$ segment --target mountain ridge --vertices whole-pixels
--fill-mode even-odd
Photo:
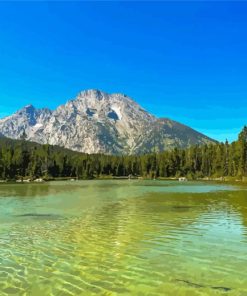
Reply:
[[[64,104],[59,106],[54,110],[46,108],[37,109],[31,104],[25,106],[11,115],[0,120],[0,132],[3,136],[15,139],[19,139],[25,134],[27,140],[45,144],[57,145],[80,152],[91,153],[122,154],[137,154],[167,150],[177,147],[186,147],[197,144],[215,143],[216,141],[204,135],[185,125],[171,119],[163,117],[159,118],[151,114],[131,98],[124,94],[117,93],[111,94],[95,89],[90,89],[79,92],[75,99],[69,100]]]

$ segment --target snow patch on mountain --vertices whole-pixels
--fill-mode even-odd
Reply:
[[[119,106],[114,105],[110,108],[117,114],[119,120],[123,119],[122,118],[122,115],[121,110]]]

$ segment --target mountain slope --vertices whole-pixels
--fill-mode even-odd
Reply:
[[[64,105],[59,106],[56,110],[52,111],[48,109],[36,109],[31,105],[27,106],[10,116],[0,120],[0,133],[4,136],[16,139],[20,138],[25,134],[27,139],[36,142],[62,146],[77,151],[89,153],[124,154],[144,153],[154,151],[160,151],[177,147],[187,147],[191,145],[210,143],[215,141],[190,128],[172,120],[163,118],[157,118],[146,111],[139,105],[126,95],[118,94],[110,94],[97,90],[88,90],[80,93],[74,100],[69,101]]]

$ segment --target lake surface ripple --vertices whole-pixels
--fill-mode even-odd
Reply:
[[[53,182],[42,184],[0,184],[0,295],[29,295],[33,296],[60,295],[211,295],[247,295],[247,192],[244,187],[221,184],[194,182],[121,180],[102,181]]]

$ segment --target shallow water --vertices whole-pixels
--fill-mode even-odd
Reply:
[[[196,182],[156,181],[112,181],[53,182],[42,184],[1,184],[0,189],[0,287],[1,295],[126,295],[247,295],[247,192],[244,187]]]

